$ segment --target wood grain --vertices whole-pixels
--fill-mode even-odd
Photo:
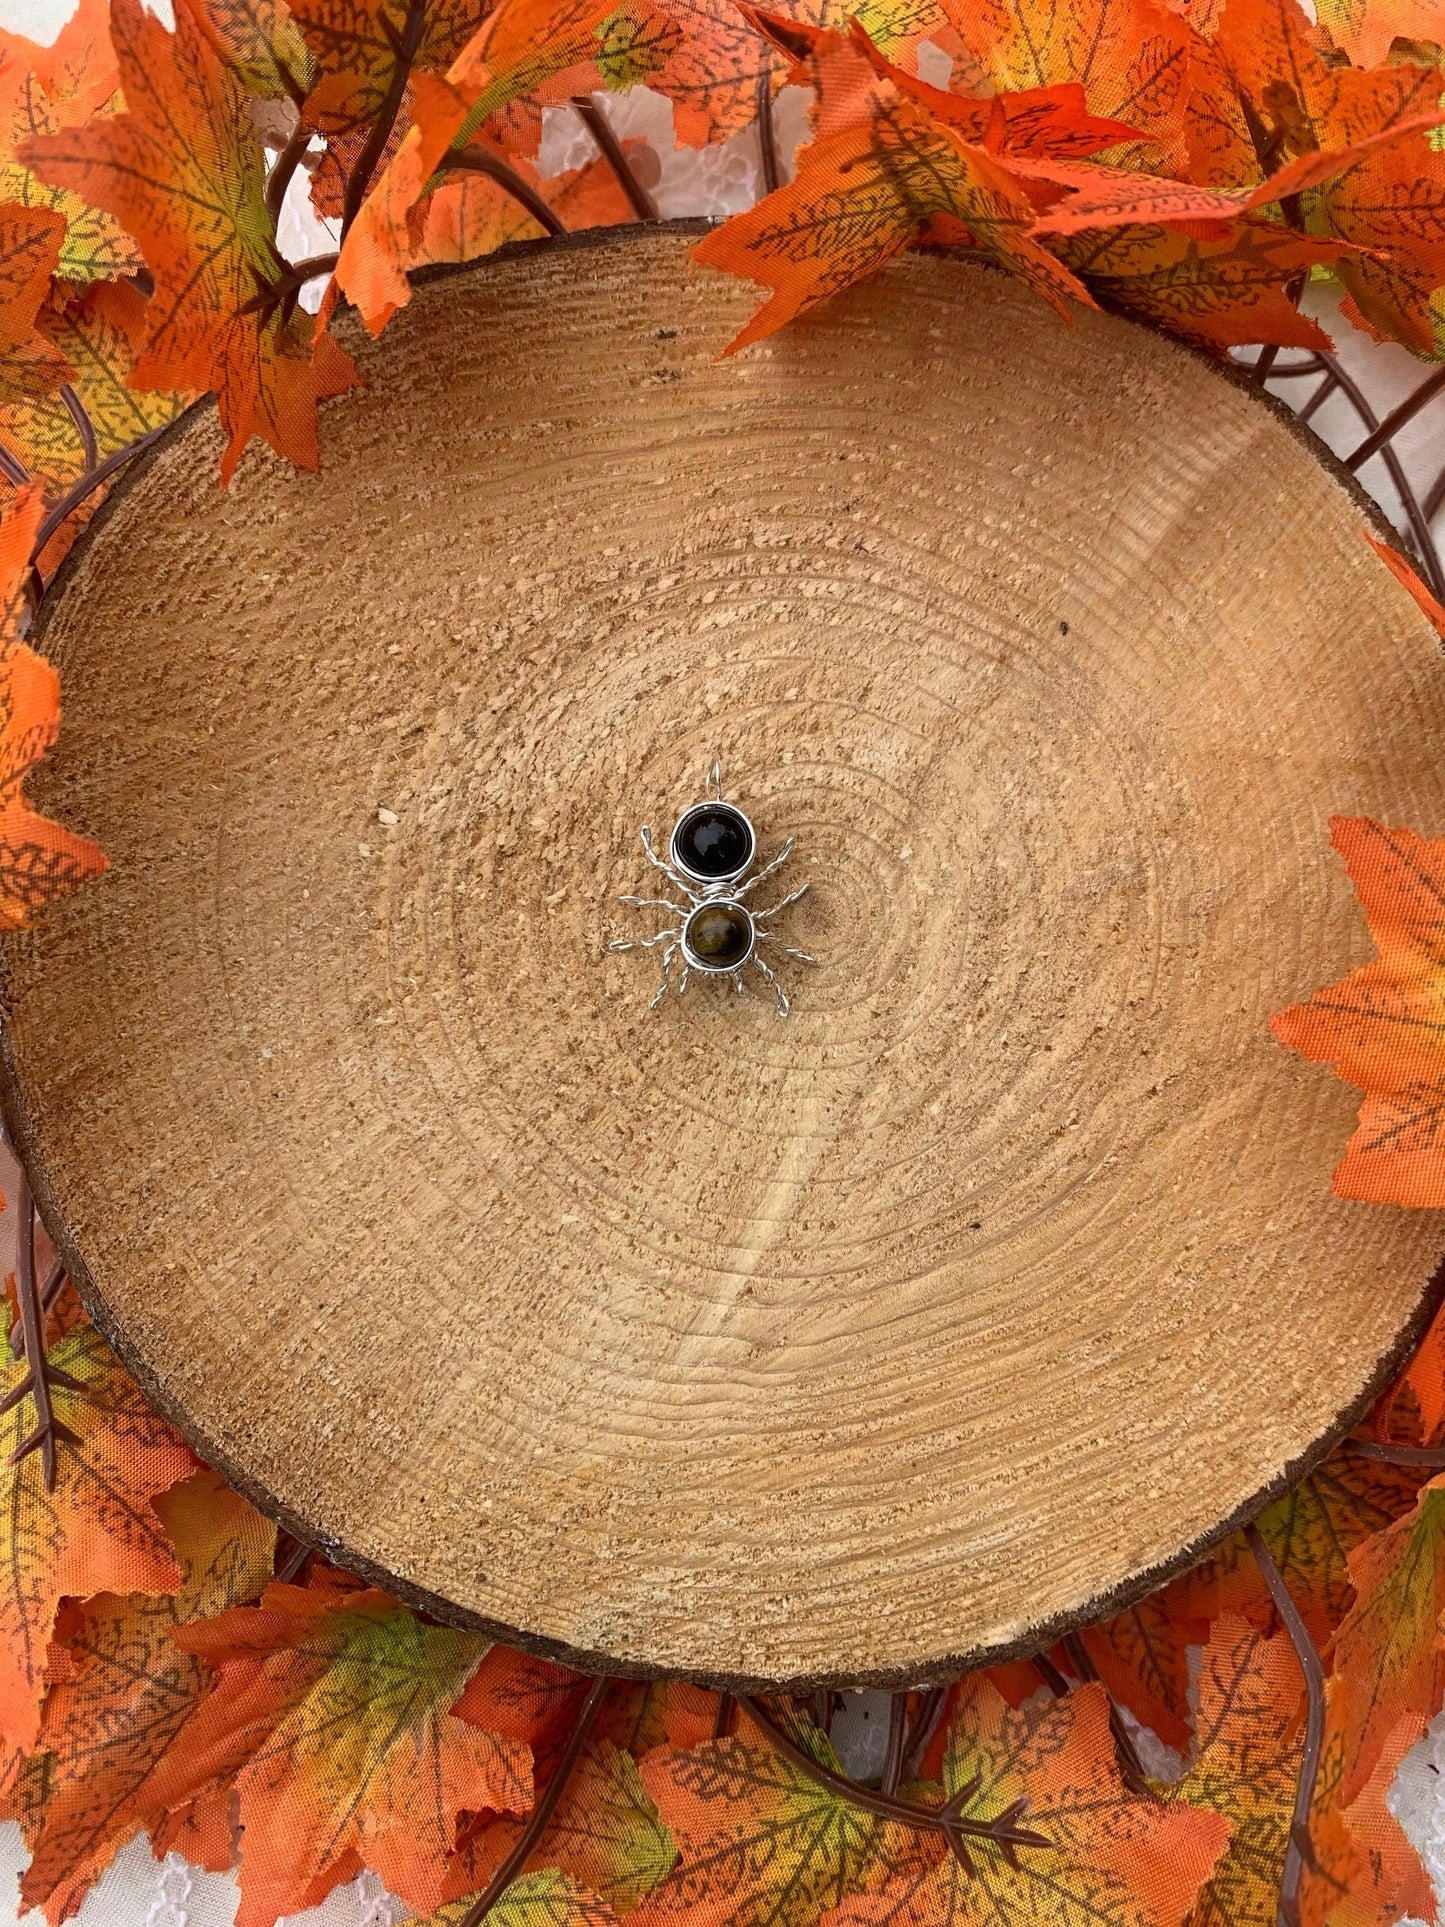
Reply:
[[[425,288],[364,359],[371,386],[327,408],[319,480],[253,451],[221,494],[214,421],[199,419],[125,489],[79,555],[42,634],[65,679],[66,729],[40,800],[109,850],[113,871],[6,953],[12,1115],[94,1308],[153,1389],[229,1472],[286,1517],[435,1609],[610,1666],[735,1681],[900,1681],[1023,1643],[1142,1590],[1328,1446],[1428,1309],[1443,1229],[1433,1216],[1334,1201],[1328,1176],[1352,1127],[1356,1094],[1272,1043],[1268,1015],[1367,958],[1369,942],[1326,831],[1334,811],[1445,833],[1440,649],[1365,545],[1359,502],[1265,403],[1165,339],[1100,315],[1070,331],[1023,290],[960,261],[911,259],[760,351],[717,362],[753,291],[685,265],[685,238],[661,233],[583,248],[533,250]],[[793,975],[794,1016],[706,983],[649,1014],[655,961],[604,947],[648,925],[614,899],[647,883],[637,826],[666,834],[716,756],[767,852],[797,836],[789,879],[814,881],[783,929],[822,961]]]

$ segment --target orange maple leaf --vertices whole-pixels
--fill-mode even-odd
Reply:
[[[960,138],[872,69],[857,47],[839,35],[821,41],[812,63],[821,80],[818,138],[799,152],[795,179],[707,236],[693,251],[694,260],[759,282],[773,292],[724,352],[731,354],[880,268],[928,229],[936,236],[941,228],[982,248],[1066,314],[1069,298],[1093,305],[1085,287],[1031,235],[1035,212],[1002,159]]]
[[[1168,1587],[1152,1594],[1127,1611],[1081,1632],[1081,1641],[1109,1692],[1165,1743],[1183,1753],[1191,1740],[1189,1709],[1189,1647],[1201,1644],[1207,1633],[1207,1619],[1178,1610],[1177,1596]]]
[[[1095,1922],[1098,1927],[1181,1927],[1225,1847],[1229,1828],[1219,1817],[1130,1796],[1121,1783],[1109,1723],[1109,1700],[1102,1685],[1091,1683],[1045,1705],[1012,1710],[984,1677],[974,1674],[961,1683],[955,1703],[944,1765],[944,1785],[966,1816],[991,1823],[1010,1813],[1047,1845],[1020,1845],[1009,1852],[987,1841],[968,1841],[969,1866],[951,1854],[929,1870],[913,1869],[875,1895],[848,1899],[824,1916],[823,1927],[984,1927],[1003,1921]]]
[[[1366,534],[1366,540],[1411,596],[1441,637],[1445,640],[1445,607],[1424,582],[1409,562],[1393,547]]]
[[[1354,145],[1439,111],[1445,80],[1436,67],[1406,61],[1365,70],[1325,61],[1315,29],[1296,0],[1227,0],[1216,43],[1232,77],[1255,152],[1258,173],[1289,157]],[[1362,160],[1298,196],[1293,218],[1307,233],[1353,245],[1333,266],[1349,293],[1344,312],[1358,325],[1429,356],[1435,352],[1431,294],[1445,283],[1445,154],[1420,133],[1370,150]]]
[[[6,1497],[0,1535],[0,1737],[26,1750],[35,1744],[52,1655],[51,1642],[59,1601],[66,1595],[85,1597],[100,1591],[172,1593],[183,1583],[169,1539],[151,1500],[194,1470],[195,1460],[177,1433],[154,1413],[93,1327],[78,1327],[50,1347],[49,1361],[62,1375],[51,1392],[56,1416],[65,1429],[54,1492],[47,1492],[37,1452],[12,1461],[33,1423],[28,1399],[21,1395],[0,1418],[0,1464],[6,1464]],[[0,1340],[0,1398],[23,1383],[24,1367]]]
[[[1338,260],[1341,250],[1256,215],[1243,217],[1222,233],[1154,225],[1099,229],[1057,239],[1059,256],[1105,304],[1134,313],[1213,352],[1260,342],[1329,349],[1330,339],[1312,318],[1299,312],[1286,292],[1291,281],[1314,266]]]
[[[44,514],[43,490],[37,485],[22,491],[0,527],[0,928],[21,928],[50,901],[108,867],[100,848],[32,810],[22,790],[28,773],[55,743],[60,727],[59,681],[54,668],[19,639],[26,611],[32,552]]]
[[[1335,1634],[1335,1670],[1340,1681],[1343,1758],[1340,1777],[1342,1798],[1353,1801],[1369,1780],[1392,1736],[1404,1721],[1416,1720],[1418,1732],[1439,1709],[1445,1670],[1440,1620],[1445,1607],[1445,1478],[1435,1478],[1420,1492],[1414,1509],[1350,1553],[1347,1568],[1358,1598]]]
[[[94,431],[97,457],[101,459],[173,418],[189,402],[189,394],[135,390],[127,380],[144,341],[146,300],[130,282],[100,281],[79,298],[53,298],[38,318],[41,331],[70,364],[70,379]],[[30,474],[58,494],[83,474],[88,456],[75,417],[60,394],[19,398],[0,406],[0,439],[25,465]]]
[[[1374,1461],[1342,1447],[1260,1516],[1257,1525],[1317,1645],[1325,1651],[1356,1596],[1346,1567],[1349,1553],[1411,1509],[1424,1476],[1421,1471]],[[1246,1537],[1242,1533],[1231,1535],[1199,1566],[1167,1588],[1162,1597],[1174,1617],[1209,1621],[1226,1612],[1244,1616],[1266,1634],[1278,1630],[1278,1617]]]
[[[1152,152],[1156,160],[1182,158],[1185,103],[1188,83],[1190,30],[1179,13],[1147,0],[1002,0],[944,0],[950,26],[966,53],[978,91],[1012,92],[1071,83],[1083,85],[1090,112],[1125,123],[1145,137],[1121,157],[1138,166]]]
[[[1375,1437],[1382,1441],[1429,1446],[1438,1444],[1445,1429],[1445,1307],[1437,1312],[1423,1338],[1391,1387],[1377,1400],[1370,1421]]]
[[[1332,1178],[1336,1195],[1367,1201],[1437,1207],[1445,1203],[1445,841],[1424,839],[1407,829],[1387,829],[1366,818],[1331,819],[1332,842],[1344,859],[1379,953],[1376,960],[1272,1019],[1271,1029],[1283,1042],[1365,1090],[1358,1126]]]
[[[353,386],[360,379],[349,356],[274,290],[284,274],[264,196],[264,154],[242,92],[199,23],[196,0],[176,0],[174,35],[135,0],[113,0],[112,22],[127,112],[26,143],[20,156],[44,182],[69,187],[115,215],[138,240],[154,277],[147,346],[129,378],[137,388],[214,390],[228,438],[221,475],[227,481],[253,432],[303,467],[318,466],[316,402]]]
[[[63,355],[36,329],[36,320],[58,262],[65,225],[64,215],[48,208],[0,204],[0,402],[24,396],[37,397],[55,391],[72,373]]]
[[[306,124],[328,135],[343,134],[372,122],[379,114],[393,84],[412,9],[407,0],[290,0],[290,12],[298,23],[320,71],[307,97],[304,110]],[[485,0],[421,0],[421,19],[414,31],[413,70],[421,72],[444,73],[478,29],[488,8]]]
[[[1342,1798],[1348,1746],[1345,1682],[1337,1676],[1326,1681],[1325,1729],[1309,1822],[1310,1850],[1304,1859],[1299,1904],[1300,1927],[1393,1927],[1406,1915],[1430,1923],[1438,1918],[1432,1882],[1411,1841],[1386,1803],[1403,1758],[1425,1728],[1422,1716],[1406,1716],[1388,1735],[1372,1772],[1348,1805]]]
[[[315,65],[286,0],[202,0],[198,19],[241,86],[249,93],[264,99],[289,99],[299,104],[315,79]]]
[[[641,1780],[681,1851],[680,1863],[633,1917],[638,1927],[814,1927],[822,1910],[852,1892],[878,1888],[893,1874],[936,1863],[943,1843],[873,1814],[808,1775],[744,1718],[733,1735],[689,1748],[660,1747],[640,1761]],[[834,1775],[842,1770],[828,1737],[802,1715],[782,1715],[794,1741]]]
[[[44,1705],[39,1745],[50,1757],[51,1790],[38,1828],[29,1839],[33,1862],[23,1877],[22,1898],[27,1906],[43,1906],[53,1923],[69,1918],[120,1846],[141,1829],[145,1780],[209,1687],[209,1675],[198,1658],[177,1648],[171,1636],[177,1626],[257,1598],[271,1577],[276,1529],[210,1470],[203,1470],[153,1502],[176,1553],[183,1577],[176,1596],[105,1592],[78,1608],[66,1628],[66,1646],[76,1665],[70,1676],[52,1687]],[[226,1865],[230,1858],[230,1832],[226,1828]]]
[[[457,57],[444,79],[423,72],[412,77],[412,124],[387,167],[371,189],[343,243],[333,285],[355,304],[367,327],[376,334],[411,297],[407,274],[417,239],[417,205],[442,184],[440,170],[450,149],[466,147],[492,117],[548,83],[576,92],[596,82],[600,29],[613,0],[501,0],[501,4]]]
[[[1396,38],[1419,43],[1439,43],[1445,33],[1437,0],[1317,0],[1317,19],[1332,41],[1356,66],[1369,67],[1385,61]]]
[[[245,1834],[238,1927],[272,1927],[277,1918],[307,1906],[313,1883],[350,1854],[358,1854],[413,1911],[426,1912],[441,1901],[462,1810],[525,1811],[533,1797],[528,1747],[462,1721],[451,1711],[488,1646],[481,1637],[432,1626],[380,1591],[274,1585],[259,1604],[175,1629],[175,1644],[217,1671],[215,1688],[180,1731],[146,1783],[144,1803],[152,1814],[182,1808],[218,1784],[234,1783]]]

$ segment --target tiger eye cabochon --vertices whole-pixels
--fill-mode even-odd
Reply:
[[[737,1682],[907,1683],[1111,1609],[1188,1560],[1329,1447],[1429,1316],[1445,1234],[1435,1215],[1346,1203],[1329,1194],[1358,1095],[1272,1041],[1268,1017],[1371,954],[1326,822],[1334,811],[1445,833],[1441,672],[1436,638],[1366,546],[1361,500],[1272,405],[1169,339],[1099,314],[1068,328],[1025,291],[962,260],[909,258],[762,348],[719,362],[756,291],[687,264],[688,234],[659,228],[528,249],[423,287],[377,343],[356,339],[369,386],[325,408],[319,479],[253,450],[224,494],[206,410],[122,484],[48,603],[39,642],[64,674],[65,728],[36,800],[107,848],[112,871],[4,951],[8,1106],[50,1223],[104,1329],[205,1454],[286,1521],[432,1610],[601,1667]],[[723,979],[649,1013],[651,961],[607,952],[647,875],[637,824],[665,836],[717,757],[766,857],[790,834],[811,890],[778,927],[814,955],[787,1023]]]

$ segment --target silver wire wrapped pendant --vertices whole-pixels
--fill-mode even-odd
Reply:
[[[649,1007],[656,1010],[670,988],[673,963],[680,956],[682,969],[673,989],[681,997],[693,974],[730,979],[737,993],[745,989],[744,973],[751,964],[772,988],[778,1017],[787,1017],[791,1003],[775,973],[760,952],[762,945],[777,945],[779,954],[810,965],[818,960],[803,950],[784,945],[768,926],[772,919],[807,893],[806,882],[766,909],[758,909],[742,901],[756,886],[781,868],[795,847],[790,837],[771,860],[749,876],[758,846],[753,826],[742,810],[722,798],[719,764],[711,767],[705,799],[684,809],[673,828],[666,861],[655,851],[650,826],[643,826],[639,835],[648,861],[663,873],[687,901],[625,894],[617,900],[634,908],[667,910],[680,920],[644,939],[612,941],[609,952],[663,947],[661,980]]]

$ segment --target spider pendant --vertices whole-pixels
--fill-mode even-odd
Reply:
[[[760,953],[760,945],[778,945],[780,954],[811,965],[817,959],[800,949],[784,945],[768,926],[772,919],[803,896],[810,887],[806,882],[767,909],[755,909],[742,900],[760,883],[780,869],[794,849],[791,837],[771,860],[749,877],[756,850],[756,836],[745,813],[721,797],[719,769],[715,763],[709,776],[708,799],[684,810],[673,829],[666,861],[655,851],[650,826],[639,832],[647,860],[667,877],[687,901],[666,897],[622,896],[619,901],[633,907],[668,910],[679,920],[648,938],[610,942],[610,952],[663,947],[661,980],[649,1008],[656,1009],[669,990],[674,962],[680,955],[682,968],[674,992],[683,995],[693,974],[729,978],[739,993],[745,989],[744,972],[751,964],[772,988],[778,1017],[787,1017],[791,1004],[773,969]]]

